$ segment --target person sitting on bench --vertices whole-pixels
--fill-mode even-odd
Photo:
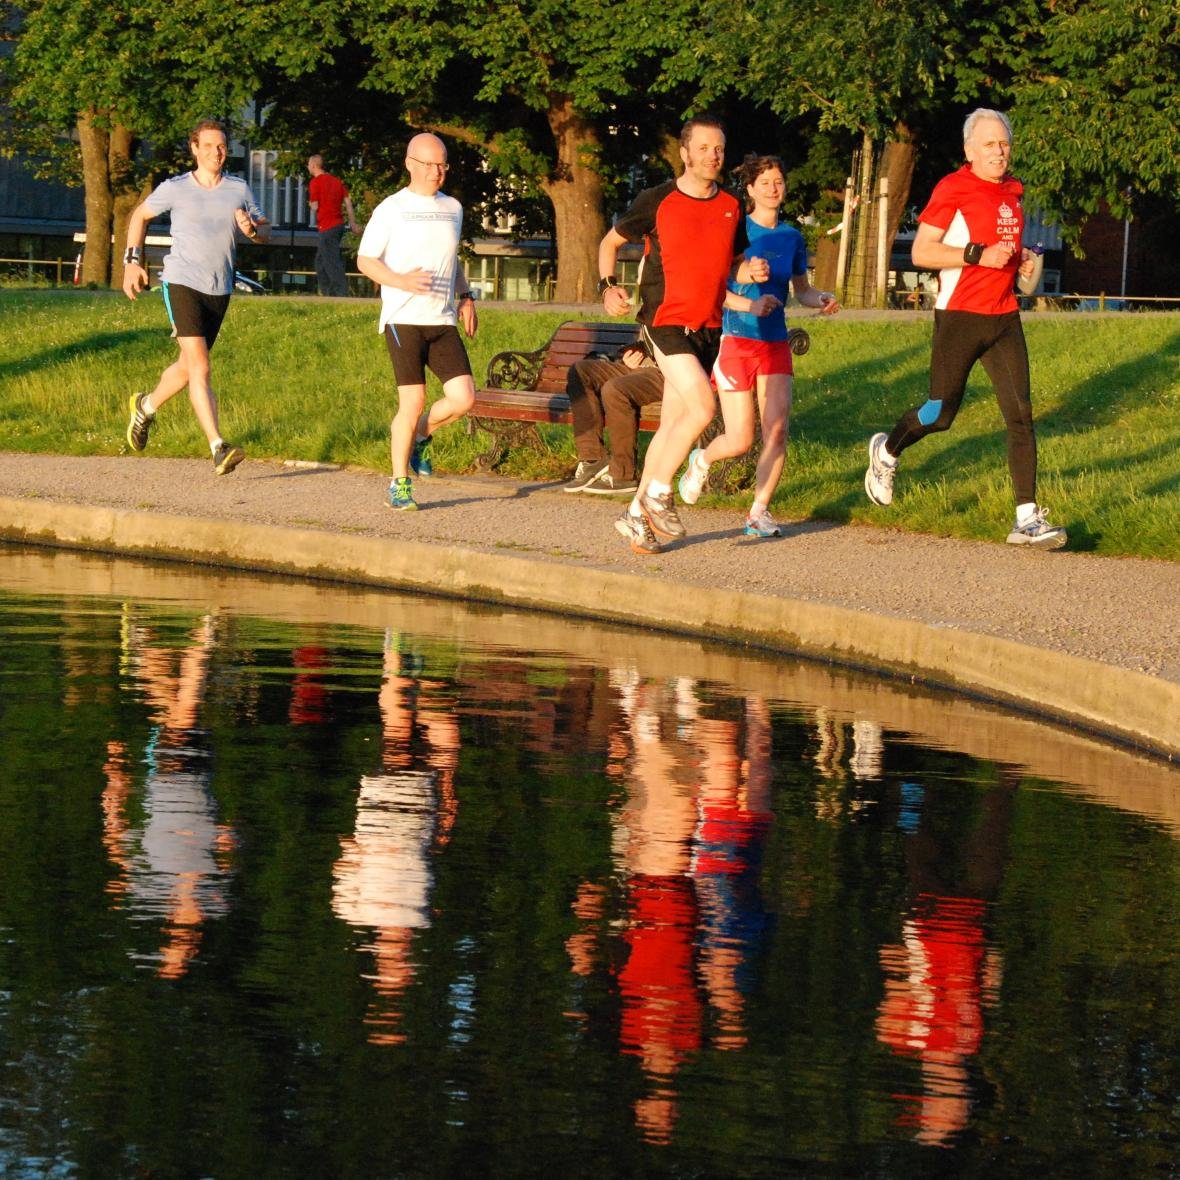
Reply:
[[[637,436],[641,409],[663,397],[663,376],[641,342],[626,345],[613,360],[595,355],[576,362],[568,371],[567,384],[578,464],[573,477],[565,484],[563,491],[596,494],[634,494],[637,488]]]

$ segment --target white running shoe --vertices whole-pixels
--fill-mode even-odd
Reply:
[[[780,537],[782,533],[780,526],[770,515],[768,511],[763,510],[756,516],[748,515],[745,522],[744,535],[763,538]]]
[[[1040,549],[1052,550],[1064,547],[1069,539],[1065,527],[1053,526],[1049,521],[1044,508],[1038,505],[1031,518],[1023,524],[1015,523],[1007,538],[1009,544],[1025,545]]]
[[[694,448],[690,454],[685,472],[680,478],[678,488],[681,499],[686,504],[691,505],[697,502],[704,489],[708,477],[709,465],[703,458],[704,453],[701,448]]]
[[[886,433],[880,432],[873,435],[869,443],[869,464],[864,480],[866,493],[872,502],[881,506],[889,506],[893,497],[893,482],[897,463],[887,461],[882,453],[887,437]]]

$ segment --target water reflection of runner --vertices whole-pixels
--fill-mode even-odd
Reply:
[[[667,709],[658,685],[640,684],[622,698],[622,714],[631,738],[632,758],[626,783],[627,798],[616,823],[615,847],[620,869],[626,880],[626,911],[622,938],[628,953],[617,975],[622,1007],[619,1033],[621,1052],[638,1057],[650,1088],[634,1102],[636,1122],[650,1142],[669,1142],[677,1115],[677,1095],[674,1078],[682,1063],[700,1048],[702,1007],[694,972],[694,950],[698,912],[690,875],[692,834],[696,823],[695,791],[677,778],[687,778],[687,768],[678,766],[675,743],[664,738],[662,713]],[[681,716],[666,721],[689,720],[681,700]]]
[[[142,795],[143,822],[135,824],[129,817],[135,797],[125,742],[109,741],[105,771],[107,784],[103,794],[104,844],[120,874],[108,889],[138,920],[164,920],[165,934],[163,946],[149,958],[157,964],[157,973],[165,978],[180,978],[198,951],[204,922],[228,911],[229,856],[235,844],[232,829],[218,821],[211,791],[212,757],[199,722],[214,642],[214,622],[207,615],[193,631],[189,646],[180,652],[154,644],[152,633],[124,615],[124,666],[139,685],[150,708],[154,727],[143,758],[148,768]]]
[[[987,945],[985,926],[989,900],[996,895],[1002,880],[1014,783],[1010,778],[984,797],[979,820],[960,851],[946,847],[924,815],[925,791],[918,783],[904,783],[897,827],[905,834],[907,865],[916,895],[903,919],[900,944],[883,946],[880,955],[885,987],[877,1018],[877,1037],[896,1054],[919,1059],[922,1086],[920,1094],[895,1096],[907,1107],[898,1122],[915,1127],[915,1138],[926,1144],[943,1145],[968,1125],[972,1103],[968,1061],[980,1051],[984,1033],[984,1007],[995,996],[1000,970],[998,953]],[[947,865],[966,864],[965,880],[947,879]]]
[[[764,699],[752,695],[744,702],[744,744],[741,724],[735,721],[698,718],[692,728],[701,756],[701,781],[692,868],[700,912],[700,971],[717,1025],[714,1046],[721,1049],[737,1049],[747,1044],[742,1012],[753,988],[752,961],[766,933],[768,918],[760,897],[760,872],[763,846],[770,827],[771,737],[769,710]]]
[[[676,1072],[702,1048],[706,1010],[717,1023],[713,1047],[732,1050],[744,1045],[743,1012],[749,961],[760,939],[764,920],[756,883],[760,844],[768,827],[769,722],[761,701],[748,702],[747,742],[742,750],[740,724],[703,719],[693,683],[685,678],[666,684],[641,683],[633,673],[617,671],[611,674],[620,699],[620,720],[611,736],[609,773],[622,778],[627,795],[614,817],[613,845],[618,874],[623,883],[621,941],[627,953],[617,971],[620,1052],[638,1058],[647,1086],[633,1104],[637,1126],[649,1143],[669,1142],[677,1119]],[[580,926],[565,944],[576,976],[590,976],[598,964],[596,940],[604,935],[609,890],[594,882],[582,882],[572,905]]]
[[[383,731],[381,773],[361,778],[354,834],[341,839],[341,853],[334,869],[332,903],[335,914],[350,925],[373,930],[373,940],[362,948],[375,955],[374,985],[380,999],[366,1019],[371,1028],[369,1040],[377,1045],[403,1042],[401,1000],[416,974],[411,942],[415,932],[431,925],[430,896],[433,884],[432,855],[448,841],[456,810],[454,779],[461,737],[451,703],[440,694],[441,684],[409,676],[395,636],[387,640],[379,702]],[[414,751],[415,738],[424,740],[425,754]]]

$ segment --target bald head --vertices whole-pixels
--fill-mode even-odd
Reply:
[[[448,167],[446,146],[440,138],[430,133],[418,133],[407,144],[406,167],[410,177],[409,188],[415,193],[432,196],[441,188]]]

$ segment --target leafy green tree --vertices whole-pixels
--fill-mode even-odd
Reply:
[[[210,0],[187,0],[183,5],[156,0],[113,0],[96,6],[76,0],[31,0],[18,6],[5,5],[4,24],[13,30],[14,51],[4,64],[2,97],[12,111],[12,142],[42,161],[41,171],[85,187],[87,245],[82,281],[103,285],[121,282],[121,268],[111,266],[111,244],[121,257],[127,219],[162,167],[179,162],[170,145],[183,145],[186,130],[202,117],[219,117],[230,123],[252,98],[261,62],[274,61],[293,75],[312,69],[327,47],[339,40],[332,6],[313,0],[290,0],[280,5],[216,5]]]
[[[984,49],[1004,65],[1010,77],[1002,92],[1010,102],[1018,150],[1018,170],[1043,211],[1056,217],[1066,239],[1075,245],[1086,218],[1106,206],[1118,218],[1164,194],[1176,205],[1180,183],[1180,4],[1173,0],[1151,5],[1139,0],[1071,0],[1065,4],[1045,0],[1018,36],[1002,36],[998,29]]]
[[[595,0],[512,0],[492,6],[456,8],[436,0],[399,0],[391,4],[372,0],[359,14],[359,34],[372,50],[374,64],[362,85],[402,102],[409,123],[478,147],[494,174],[511,179],[523,195],[542,194],[552,206],[558,269],[556,297],[560,302],[594,299],[597,279],[597,245],[606,227],[605,206],[624,170],[614,164],[615,147],[634,148],[629,136],[639,114],[664,118],[663,108],[642,103],[695,12],[693,0],[676,0],[656,13],[644,15],[616,0],[601,4]]]
[[[866,302],[874,288],[879,179],[889,178],[888,238],[891,243],[905,214],[923,124],[945,91],[956,64],[963,32],[961,7],[932,5],[921,0],[819,0],[755,0],[737,5],[721,0],[704,0],[702,25],[679,51],[668,72],[685,81],[697,70],[706,82],[706,97],[730,83],[744,96],[767,105],[782,118],[812,117],[820,135],[843,134],[856,144],[856,167],[849,169],[859,198],[851,272],[844,296],[854,304]]]

